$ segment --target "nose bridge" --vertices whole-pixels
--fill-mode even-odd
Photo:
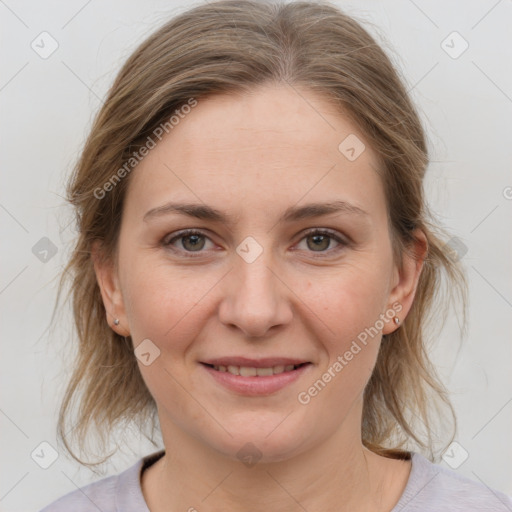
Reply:
[[[260,244],[254,237],[247,237],[237,246],[234,261],[234,267],[229,280],[228,291],[221,307],[221,320],[227,324],[235,325],[242,330],[249,336],[262,336],[271,327],[289,320],[290,316],[286,303],[285,288],[277,276],[278,272],[271,248]]]
[[[272,305],[269,303],[275,301],[275,296],[276,288],[275,284],[276,277],[274,273],[270,270],[275,264],[271,248],[267,243],[264,247],[252,237],[248,237],[236,248],[237,256],[235,260],[235,278],[237,282],[237,293],[249,302],[256,300],[260,302],[258,309],[263,309]]]

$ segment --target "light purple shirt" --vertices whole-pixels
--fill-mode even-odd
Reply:
[[[410,475],[402,496],[390,512],[512,512],[512,497],[488,487],[484,484],[461,475],[456,472],[432,463],[419,453],[412,452],[411,469]],[[142,470],[158,460],[165,452],[159,451],[145,457],[120,474],[108,477],[71,492],[45,507],[41,512],[150,512],[143,496],[140,483]]]

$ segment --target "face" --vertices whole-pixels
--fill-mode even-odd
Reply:
[[[374,367],[382,334],[397,329],[392,320],[394,313],[403,321],[412,301],[420,269],[407,258],[401,270],[393,263],[384,192],[377,170],[379,162],[362,133],[322,97],[303,89],[265,85],[246,95],[221,95],[200,101],[144,159],[131,174],[123,214],[116,267],[96,268],[110,322],[113,315],[120,320],[119,332],[132,337],[135,348],[139,347],[139,369],[157,405],[163,433],[183,433],[203,447],[234,457],[247,442],[257,447],[266,461],[282,460],[297,455],[350,428],[359,436],[362,393]],[[321,209],[327,205],[336,206],[330,213]]]

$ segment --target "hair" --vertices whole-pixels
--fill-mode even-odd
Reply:
[[[395,262],[401,264],[404,251],[412,251],[416,228],[422,230],[429,244],[411,309],[398,329],[383,337],[376,364],[364,392],[361,440],[368,449],[390,458],[408,457],[405,447],[413,445],[433,458],[435,439],[434,421],[439,412],[431,407],[434,403],[447,406],[456,426],[456,418],[447,393],[428,355],[432,323],[441,327],[446,319],[448,301],[457,290],[464,308],[464,327],[466,323],[467,284],[465,271],[446,245],[447,232],[436,224],[424,198],[423,181],[429,160],[425,132],[404,84],[389,57],[360,23],[326,1],[281,3],[246,0],[221,0],[192,8],[172,18],[141,43],[123,65],[93,122],[90,132],[67,185],[67,200],[74,208],[78,233],[75,246],[60,279],[58,298],[68,282],[77,336],[76,358],[59,413],[58,434],[68,452],[80,463],[91,466],[104,462],[112,453],[95,463],[82,460],[73,450],[75,441],[82,452],[89,430],[93,427],[103,443],[118,425],[136,423],[143,434],[156,422],[156,405],[141,376],[130,337],[119,336],[109,325],[93,265],[92,245],[99,240],[105,260],[115,262],[124,200],[131,174],[119,180],[98,198],[97,189],[106,190],[105,186],[123,165],[173,113],[188,102],[222,94],[250,93],[257,87],[272,84],[300,87],[321,95],[358,126],[380,159],[379,170],[386,198],[389,229]],[[442,293],[442,284],[446,282],[450,295]],[[72,422],[73,437],[67,430]]]

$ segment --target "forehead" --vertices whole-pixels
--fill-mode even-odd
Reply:
[[[240,208],[268,214],[274,205],[288,206],[302,200],[315,202],[344,198],[376,214],[382,214],[385,204],[381,182],[376,171],[379,165],[378,158],[357,126],[337,110],[327,99],[308,90],[287,86],[265,86],[243,94],[220,95],[198,100],[197,105],[175,125],[138,165],[132,173],[127,200],[140,217],[150,209],[170,201],[183,199],[210,204],[236,215],[241,214]]]

